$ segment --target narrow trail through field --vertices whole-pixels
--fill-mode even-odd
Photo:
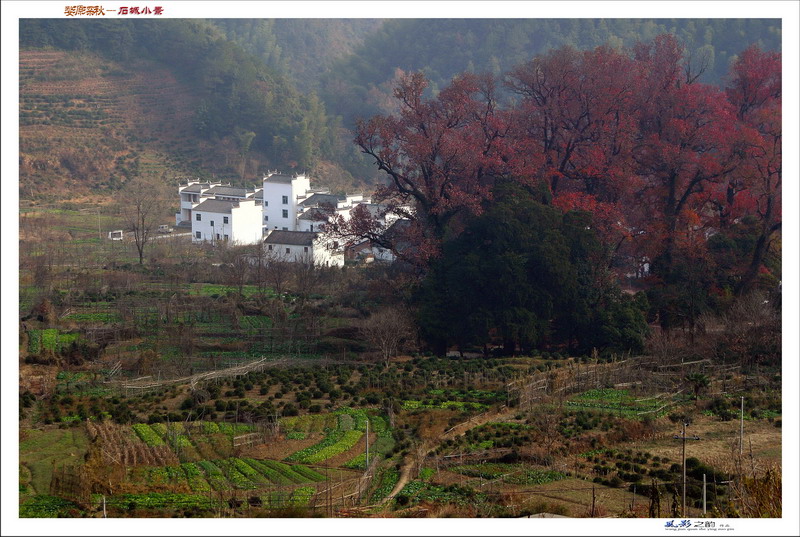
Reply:
[[[121,389],[149,389],[172,385],[190,385],[193,389],[199,382],[220,378],[241,376],[253,371],[257,371],[266,368],[279,368],[325,366],[343,364],[353,364],[354,362],[346,360],[328,359],[300,359],[288,356],[279,358],[263,358],[248,363],[221,369],[208,371],[188,376],[176,378],[159,380],[153,380],[151,376],[142,377],[135,379],[114,381]]]
[[[381,503],[386,503],[392,500],[411,480],[411,473],[414,467],[419,465],[431,451],[432,451],[442,442],[455,437],[464,433],[468,430],[495,420],[500,420],[518,413],[518,409],[510,409],[505,406],[493,412],[489,412],[472,417],[468,420],[458,424],[444,432],[437,439],[436,443],[427,442],[420,447],[415,454],[409,454],[404,459],[400,471],[400,475],[397,483],[390,493],[384,499]]]

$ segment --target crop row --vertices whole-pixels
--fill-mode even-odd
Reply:
[[[380,484],[376,490],[372,493],[371,500],[373,502],[379,502],[389,494],[397,483],[399,479],[399,473],[396,469],[392,468],[383,473]]]
[[[164,445],[164,442],[160,436],[147,424],[134,424],[132,427],[137,436],[146,444],[151,447]]]
[[[165,440],[171,440],[172,447],[192,447],[192,443],[187,433],[187,427],[181,422],[167,424],[163,423],[143,424],[136,424],[132,426],[137,435],[146,443],[151,446],[163,445]],[[196,430],[204,435],[223,434],[230,436],[254,431],[252,426],[246,424],[221,422],[195,422]]]
[[[56,518],[62,516],[69,511],[78,509],[77,505],[70,501],[59,497],[47,495],[36,495],[19,506],[19,518]]]
[[[228,482],[220,468],[210,461],[199,461],[196,465],[205,472],[207,481],[214,490],[224,490],[228,488]]]
[[[416,503],[421,501],[460,505],[464,505],[478,501],[485,501],[486,495],[481,493],[477,493],[471,489],[460,487],[456,485],[444,486],[427,483],[423,483],[413,497],[411,503]],[[414,483],[422,483],[417,481]]]
[[[121,322],[118,314],[114,313],[72,313],[67,316],[68,320],[79,322],[113,323]]]
[[[211,490],[252,489],[271,484],[282,485],[302,484],[325,480],[324,476],[311,469],[297,465],[292,466],[274,461],[259,461],[247,458],[234,458],[211,461],[205,460],[194,463],[184,463],[178,466],[149,467],[144,470],[143,477],[149,484],[179,484],[186,483],[195,492],[206,492]]]
[[[329,429],[324,439],[318,443],[298,451],[289,456],[284,460],[308,463],[317,463],[335,456],[351,448],[362,437],[362,431],[366,429],[367,415],[364,410],[358,410],[345,407],[338,410],[333,414],[337,416],[337,428]],[[311,423],[313,418],[307,419],[299,418],[296,420],[284,422],[284,426],[293,428],[307,426],[306,422]]]
[[[169,443],[170,446],[177,449],[184,448],[193,448],[193,444],[186,434],[182,434],[185,430],[183,423],[173,423],[168,425],[163,423],[155,423],[147,425],[153,432],[160,437],[164,443]],[[148,441],[141,434],[147,434],[144,424],[137,424],[134,428],[143,440],[147,443]],[[148,443],[148,445],[161,445],[159,444],[152,444]],[[141,429],[142,433],[139,432]]]
[[[310,468],[300,465],[290,465],[277,461],[266,460],[262,461],[258,461],[251,459],[245,459],[249,464],[260,471],[274,483],[283,484],[304,483],[321,481],[326,480],[324,476],[318,472]]]
[[[338,417],[338,425],[336,429],[329,431],[325,438],[319,443],[301,450],[291,455],[286,460],[313,464],[318,463],[336,456],[352,448],[361,438],[366,427],[368,416],[364,410],[345,408],[339,410],[335,413]]]
[[[385,456],[391,452],[395,444],[391,431],[385,419],[381,416],[371,416],[369,418],[371,431],[377,434],[377,438],[370,446],[370,458],[371,462],[374,458]],[[357,469],[364,469],[366,464],[366,453],[362,453],[357,456],[346,463],[343,467]]]
[[[188,483],[193,492],[206,492],[212,490],[212,488],[204,476],[204,472],[194,463],[184,463],[180,465],[185,474]]]
[[[29,331],[28,350],[30,354],[37,354],[44,350],[48,350],[57,352],[67,347],[78,338],[78,334],[73,334],[59,333],[59,329],[35,329]]]
[[[366,430],[366,424],[368,419],[368,415],[364,409],[356,409],[345,407],[337,410],[335,414],[339,415],[340,422],[346,416],[350,417],[353,421],[352,429],[362,432]],[[346,430],[350,430],[347,427]]]
[[[345,432],[338,429],[334,429],[328,433],[324,439],[321,442],[298,451],[286,458],[285,460],[292,462],[304,462],[307,458],[324,449],[335,444],[344,436]]]
[[[301,416],[283,417],[278,420],[280,424],[286,431],[303,432],[314,432],[317,430],[321,430],[323,424],[330,414],[321,415],[319,414],[307,414]]]
[[[630,397],[628,390],[624,390],[608,388],[602,389],[592,389],[575,396],[574,399],[599,400],[608,402],[617,401],[621,401]]]
[[[257,488],[257,484],[252,481],[249,477],[245,475],[240,471],[240,467],[236,464],[235,459],[222,459],[214,462],[214,464],[220,468],[225,476],[235,489],[252,489]]]
[[[539,485],[563,479],[566,477],[563,473],[554,471],[536,469],[518,465],[499,463],[487,463],[489,464],[467,465],[454,467],[453,471],[472,477],[481,477],[485,479],[495,479],[499,478],[506,483],[524,485]]]
[[[308,505],[315,491],[314,487],[305,486],[294,490],[290,498],[290,504],[295,507],[304,507]]]
[[[645,412],[654,412],[659,407],[650,405],[636,405],[632,404],[628,405],[621,403],[589,402],[585,401],[567,401],[567,405],[571,407],[605,411],[608,411],[630,417],[636,417]],[[666,405],[658,414],[661,415],[667,413],[670,405]]]
[[[488,403],[486,404],[502,401],[506,399],[507,395],[505,391],[481,390],[476,389],[464,391],[465,390],[445,389],[432,389],[427,392],[434,396],[442,397],[473,402]]]
[[[204,495],[161,492],[152,492],[140,494],[125,494],[107,497],[106,500],[108,506],[120,509],[154,509],[177,508],[201,508],[210,509],[219,506],[219,500]]]
[[[342,438],[337,442],[322,449],[300,461],[311,464],[320,462],[336,456],[349,450],[360,440],[363,435],[361,431],[355,430],[351,430],[345,432]]]
[[[139,509],[152,509],[156,510],[165,509],[212,509],[227,506],[227,503],[211,496],[200,494],[194,494],[159,492],[152,492],[140,494],[125,494],[105,497],[107,507],[124,510]],[[290,506],[301,507],[307,507],[315,491],[315,487],[306,486],[290,491],[273,491],[260,497],[264,506],[281,508]],[[58,512],[68,505],[75,505],[56,497],[57,506],[49,516],[56,516]],[[47,514],[34,514],[29,516],[48,516]],[[21,507],[21,517],[24,511]]]
[[[402,407],[405,410],[428,409],[452,409],[460,411],[480,411],[488,409],[489,405],[482,403],[458,401],[451,400],[439,402],[432,401],[412,400],[404,400]]]

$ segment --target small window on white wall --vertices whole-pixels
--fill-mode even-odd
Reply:
[[[196,219],[197,221],[201,221],[202,220],[201,216],[202,216],[200,213],[196,213]]]
[[[282,196],[282,204],[288,204],[288,196]]]
[[[283,218],[288,218],[288,210],[283,210],[282,213]]]
[[[199,231],[198,230],[195,234],[195,236],[197,239],[201,239],[201,232]]]
[[[286,254],[290,254],[290,248],[286,248],[285,251],[286,249]]]
[[[225,216],[224,218],[223,216],[223,222],[224,224],[228,224],[229,222],[229,217]]]

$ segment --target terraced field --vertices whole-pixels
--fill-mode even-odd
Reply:
[[[253,432],[253,427],[247,424],[219,422],[201,422],[194,423],[188,428],[182,423],[176,423],[166,424],[162,423],[146,424],[142,423],[131,426],[132,430],[142,442],[151,447],[164,446],[171,451],[182,461],[196,461],[206,458],[224,458],[230,454],[233,436]]]
[[[628,390],[607,388],[590,390],[572,397],[566,402],[570,407],[603,411],[630,418],[635,418],[647,415],[654,417],[665,415],[671,407],[686,399],[674,400],[670,398],[658,397],[641,398],[630,394]]]
[[[166,510],[189,509],[212,510],[230,507],[229,502],[210,495],[195,493],[150,492],[138,494],[124,494],[106,497],[107,508],[113,511],[152,510]],[[308,506],[316,489],[310,485],[289,490],[276,490],[249,497],[256,498],[258,507],[271,508],[304,507]],[[64,509],[64,506],[58,505],[55,508]],[[102,501],[97,497],[96,502]],[[33,505],[28,509],[33,510]]]
[[[38,354],[44,350],[48,350],[54,352],[58,352],[69,347],[79,336],[78,334],[61,332],[57,329],[35,329],[28,331],[28,352],[32,354]]]
[[[89,445],[88,437],[81,429],[75,428],[57,429],[45,431],[25,431],[25,435],[20,441],[20,491],[23,496],[31,493],[44,494],[48,493],[51,478],[54,467],[73,466],[81,463]]]
[[[154,467],[140,467],[132,470],[128,479],[134,483],[146,483],[148,487],[168,487],[174,490],[190,490],[197,493],[213,491],[240,490],[257,490],[271,485],[286,486],[322,482],[326,478],[316,470],[300,465],[290,465],[276,461],[258,460],[247,458],[232,457],[227,459],[205,460],[177,465]]]
[[[356,410],[347,408],[338,410],[335,414],[339,419],[336,427],[328,430],[326,436],[321,442],[299,451],[289,456],[286,460],[311,464],[323,462],[349,450],[361,439],[365,431],[368,417],[365,410],[361,409]]]
[[[55,193],[67,183],[81,193],[93,187],[118,187],[126,176],[139,173],[187,175],[202,166],[218,169],[224,158],[214,146],[198,147],[204,144],[193,137],[192,119],[198,104],[196,92],[161,66],[144,58],[132,59],[124,64],[110,61],[90,53],[58,51],[20,50],[20,188],[24,195]]]

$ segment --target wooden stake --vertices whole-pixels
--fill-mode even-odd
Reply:
[[[703,515],[705,516],[707,512],[706,505],[706,486],[707,484],[706,475],[704,472],[703,477]]]

